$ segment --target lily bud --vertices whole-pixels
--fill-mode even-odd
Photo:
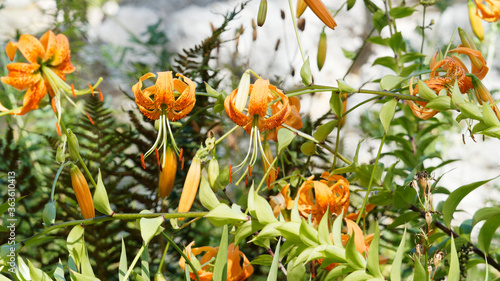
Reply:
[[[320,35],[320,39],[318,45],[317,64],[319,70],[321,70],[325,62],[327,49],[327,38],[324,29]]]
[[[241,113],[245,107],[247,103],[250,87],[250,73],[247,71],[245,71],[242,76],[238,86],[238,90],[236,98],[235,105],[236,109],[240,111]]]
[[[164,198],[169,196],[173,187],[175,179],[177,167],[177,157],[174,150],[172,146],[169,145],[166,150],[166,156],[165,161],[160,161],[162,168],[160,172],[159,179],[159,197]]]
[[[267,14],[267,0],[261,0],[258,12],[257,22],[257,26],[262,27],[265,22]]]
[[[459,28],[458,29],[459,35],[463,46],[477,51],[477,49],[472,39],[463,29]],[[471,61],[471,63],[475,68],[479,69],[483,69],[485,66],[481,60],[475,56],[471,55],[467,55]]]
[[[216,192],[217,190],[216,182],[217,178],[219,175],[219,166],[218,162],[216,158],[212,158],[209,162],[208,167],[208,181],[213,191]]]
[[[299,0],[297,1],[296,12],[296,17],[298,18],[303,14],[307,7],[307,5],[304,0]]]
[[[61,135],[61,141],[59,145],[58,146],[56,153],[56,161],[59,163],[63,163],[65,160],[65,154],[66,142],[67,138],[66,135]]]
[[[274,182],[276,179],[276,175],[274,167],[271,167],[271,165],[274,159],[273,160],[273,155],[269,143],[266,141],[263,145],[263,153],[262,157],[264,172],[265,174],[270,168],[270,170],[266,179],[266,183],[268,184],[268,188],[272,188],[270,184]]]
[[[333,17],[328,9],[321,0],[304,0],[307,5],[314,13],[324,24],[332,29],[335,29],[336,25],[337,25]]]
[[[480,104],[487,103],[491,104],[489,105],[493,105],[492,108],[498,120],[500,120],[500,111],[497,106],[498,105],[494,105],[495,102],[489,91],[484,85],[481,81],[480,79],[475,76],[471,76],[472,80],[472,84],[474,89],[474,91],[476,98]]]
[[[78,140],[76,136],[71,130],[72,129],[67,129],[68,135],[69,153],[72,160],[72,161],[76,161],[78,160],[79,150],[79,145]]]
[[[54,224],[55,223],[56,211],[56,202],[54,201],[49,201],[45,206],[43,211],[42,216],[44,223],[45,227],[48,227]]]
[[[475,35],[482,41],[484,40],[484,31],[481,20],[477,13],[477,6],[472,2],[474,1],[469,0],[468,3],[468,7],[469,17],[472,29]]]
[[[90,219],[95,217],[95,211],[91,193],[87,182],[84,176],[78,167],[72,164],[70,171],[71,180],[73,189],[83,216],[86,219]]]
[[[188,171],[179,203],[178,212],[188,212],[192,205],[196,196],[200,182],[201,172],[201,159],[197,156],[195,156],[192,161],[191,165]],[[179,218],[179,220],[183,220],[185,218]]]
[[[154,281],[164,281],[166,280],[162,274],[161,273],[157,273],[154,278]]]

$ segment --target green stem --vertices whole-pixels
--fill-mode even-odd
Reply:
[[[339,119],[337,123],[337,133],[336,137],[335,150],[334,157],[332,165],[332,171],[335,169],[338,152],[339,146],[340,137],[341,121],[343,117],[343,113],[342,116],[339,116]]]
[[[143,244],[136,255],[124,277],[123,276],[123,280],[127,280],[130,275],[138,260],[145,248],[145,245]]]
[[[23,245],[30,241],[60,228],[68,227],[78,225],[83,225],[83,226],[95,224],[102,222],[114,220],[131,220],[143,218],[154,218],[162,216],[166,219],[185,217],[189,218],[194,217],[202,217],[209,213],[207,212],[190,212],[186,213],[160,213],[138,214],[116,213],[112,215],[108,215],[96,217],[91,219],[77,220],[65,222],[58,224],[56,224],[46,228],[42,231],[20,242]]]
[[[418,96],[406,95],[393,92],[385,91],[358,89],[357,92],[351,93],[352,94],[356,93],[373,94],[381,96],[385,96],[397,98],[400,100],[407,100],[425,102],[429,101]],[[327,86],[316,85],[290,91],[288,91],[286,95],[289,97],[295,96],[312,93],[320,91],[331,91],[340,92],[339,88],[335,87]]]
[[[381,142],[373,168],[369,182],[368,186],[363,203],[363,204],[359,212],[359,214],[356,220],[356,224],[358,224],[362,216],[363,218],[364,216],[364,212],[368,199],[371,189],[372,184],[374,179],[375,172],[379,161],[382,149],[385,141],[386,135],[387,134],[384,134]]]
[[[295,15],[293,11],[292,1],[290,0],[288,0],[290,11],[291,16],[297,40],[298,44],[298,45],[302,59],[303,62],[305,62],[305,58],[301,44],[301,42],[299,36]]]
[[[161,272],[163,265],[165,261],[166,255],[168,251],[169,245],[170,247],[170,243],[169,241],[165,247],[164,252],[163,252],[161,260],[156,274],[161,274]]]
[[[56,184],[59,176],[65,166],[71,163],[72,162],[65,162],[67,163],[62,163],[57,172],[53,182],[52,187],[50,201],[54,201],[55,191]]]
[[[191,268],[193,272],[195,275],[197,281],[200,281],[199,275],[198,275],[197,271],[192,263],[185,253],[174,243],[170,237],[163,232],[161,233],[164,237],[174,248],[185,260]]]
[[[373,27],[369,33],[363,41],[363,42],[361,46],[353,59],[351,64],[343,77],[344,80],[350,72],[354,66],[354,65],[361,53],[364,48],[368,42],[367,39],[371,37],[371,36],[375,30],[375,27]]]

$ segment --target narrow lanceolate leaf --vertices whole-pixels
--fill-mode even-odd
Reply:
[[[267,280],[268,281],[276,281],[277,279],[278,271],[279,259],[279,255],[280,249],[281,237],[278,241],[274,254],[274,255],[270,270]]]
[[[28,260],[28,265],[29,267],[31,280],[43,281],[47,281],[52,280],[46,273],[39,269],[35,267],[34,266],[31,262],[32,261]]]
[[[328,223],[329,211],[327,207],[327,210],[323,216],[318,227],[318,239],[320,244],[323,245],[333,245],[332,241],[330,237],[329,227]]]
[[[405,241],[406,231],[406,227],[405,229],[402,238],[401,242],[397,250],[396,255],[393,261],[390,277],[391,277],[391,281],[401,281],[401,269],[402,261],[404,253]]]
[[[200,201],[203,206],[209,210],[213,210],[216,206],[220,204],[220,203],[215,194],[211,188],[209,183],[203,174],[201,178],[199,197]]]
[[[67,248],[71,258],[73,258],[74,261],[78,268],[79,270],[80,268],[81,262],[83,258],[84,244],[84,240],[83,236],[84,232],[84,227],[80,226],[82,225],[78,225],[74,227],[73,228],[68,235],[67,240]]]
[[[405,79],[405,78],[393,75],[387,75],[383,77],[380,82],[380,86],[381,90],[384,90],[389,91],[394,89],[400,85]]]
[[[149,257],[148,246],[146,245],[144,250],[142,251],[141,256],[141,274],[140,276],[145,280],[150,280],[149,260]]]
[[[386,135],[388,131],[389,130],[390,124],[394,116],[397,104],[397,100],[395,99],[391,99],[382,106],[379,116],[380,119],[384,128]]]
[[[447,227],[449,227],[454,213],[458,205],[464,197],[477,188],[492,180],[493,179],[488,179],[490,180],[480,181],[476,182],[462,186],[457,189],[450,194],[448,198],[445,202],[443,206],[443,219]]]
[[[356,250],[355,239],[355,232],[353,231],[352,235],[349,239],[346,246],[346,257],[348,265],[356,269],[364,269],[366,265],[366,262],[359,252]]]
[[[227,262],[228,256],[227,258],[228,244],[228,230],[227,225],[224,225],[220,243],[218,252],[216,257],[214,269],[213,274],[213,280],[216,281],[221,281],[226,280],[227,270]]]
[[[326,140],[326,139],[334,129],[337,126],[338,120],[332,120],[328,122],[319,126],[315,133],[314,131],[313,137],[317,140],[317,141],[322,142]]]
[[[161,217],[151,218],[141,218],[140,221],[141,236],[143,240],[145,245],[148,245],[152,238],[157,234],[159,229],[161,225],[164,221],[165,220],[163,216],[159,216]]]
[[[342,226],[343,210],[341,214],[335,220],[333,224],[332,231],[333,240],[333,244],[336,246],[343,247],[343,245],[341,235]]]
[[[294,132],[287,130],[278,130],[277,136],[278,142],[278,154],[276,155],[280,155],[289,145],[292,142],[296,135]]]
[[[300,227],[300,239],[301,237],[303,243],[309,246],[316,246],[319,244],[318,237],[318,231],[315,229],[304,220],[303,218]]]
[[[486,220],[492,217],[500,214],[500,206],[496,207],[487,207],[480,209],[474,214],[472,223],[472,227],[473,227],[479,222],[483,220]]]
[[[340,119],[342,117],[343,113],[343,102],[340,94],[336,92],[332,92],[332,93],[329,103],[330,101],[330,107],[335,115]],[[340,86],[340,81],[339,84]]]
[[[221,203],[207,214],[205,217],[209,219],[212,224],[217,227],[236,222],[243,221],[247,220],[247,216],[246,216],[240,211],[238,212],[234,209],[229,207],[227,204]]]
[[[93,277],[86,276],[70,269],[70,274],[72,279],[70,280],[85,281],[100,281],[100,279]]]
[[[127,261],[126,248],[123,238],[122,236],[122,247],[119,264],[119,269],[118,267],[119,273],[119,281],[127,281],[128,279],[128,278],[124,280],[124,278],[128,269]]]
[[[460,281],[460,265],[456,249],[454,239],[452,234],[451,239],[451,251],[450,256],[451,254],[450,262],[450,266],[447,280],[450,281]]]
[[[66,281],[65,277],[64,276],[64,269],[61,261],[59,258],[59,261],[53,275],[56,280],[59,281]]]
[[[113,212],[111,208],[106,190],[102,180],[101,172],[99,169],[97,185],[93,198],[95,209],[104,214],[109,215],[113,214]]]
[[[496,231],[500,226],[500,214],[498,214],[488,219],[481,228],[478,238],[479,248],[485,252],[486,253],[488,252],[491,241]]]
[[[368,254],[367,263],[367,268],[370,273],[375,277],[380,278],[384,278],[381,272],[379,262],[379,249],[380,231],[379,227],[378,222],[378,220],[375,227],[375,231],[373,239],[370,245]]]
[[[302,81],[305,86],[310,86],[312,83],[312,76],[310,66],[309,58],[307,58],[305,62],[303,64],[301,68],[300,73],[302,80]]]
[[[413,281],[427,280],[426,279],[426,273],[423,267],[418,258],[415,259],[414,270]]]

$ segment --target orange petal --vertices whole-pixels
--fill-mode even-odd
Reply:
[[[155,92],[150,91],[157,88],[155,87],[149,87],[143,91],[142,89],[143,81],[156,76],[152,73],[148,73],[144,75],[143,75],[135,85],[133,85],[132,90],[134,94],[136,103],[139,107],[140,108],[142,107],[146,109],[151,110],[155,108],[153,100],[149,96]]]
[[[290,114],[291,110],[289,103],[288,97],[285,95],[280,91],[273,86],[270,86],[270,89],[272,89],[280,96],[282,100],[277,102],[281,102],[284,104],[283,105],[278,112],[274,114],[270,117],[264,120],[261,119],[263,118],[259,118],[259,130],[262,131],[274,129],[284,123]]]
[[[355,234],[355,242],[356,250],[361,254],[368,251],[368,248],[365,243],[365,239],[363,233],[363,232],[359,226],[353,221],[348,219],[344,219],[347,225],[348,230],[348,234],[352,236],[354,232]]]
[[[188,212],[192,205],[196,196],[200,182],[201,170],[201,159],[195,156],[192,161],[191,165],[188,171],[184,185],[179,203],[178,212]]]
[[[167,111],[173,108],[175,102],[174,87],[172,74],[171,70],[167,72],[157,72],[158,76],[155,84],[156,90],[154,100],[155,108],[159,110],[164,103]]]
[[[11,63],[7,65],[7,69],[9,73],[7,77],[2,77],[1,80],[2,82],[10,85],[19,90],[25,90],[31,87],[35,84],[40,81],[42,77],[39,71],[39,64],[17,63]]]
[[[335,29],[336,25],[337,25],[333,17],[328,9],[321,0],[304,0],[306,3],[321,21],[326,25],[332,29]]]
[[[251,116],[258,115],[264,118],[267,113],[267,94],[269,91],[269,80],[258,79],[253,85],[250,96],[248,108],[248,115]]]
[[[234,103],[236,98],[237,92],[236,90],[233,90],[230,95],[226,97],[224,104],[225,109],[227,114],[230,119],[238,125],[244,127],[251,123],[253,119],[253,116],[252,118],[244,114],[235,107]],[[246,133],[250,133],[249,129]],[[253,85],[249,87],[252,89]]]
[[[26,59],[29,63],[37,63],[39,59],[43,59],[44,54],[45,52],[44,48],[38,39],[31,35],[23,34],[17,43],[10,42],[7,47],[6,50],[10,58],[12,54],[13,50],[18,49]]]

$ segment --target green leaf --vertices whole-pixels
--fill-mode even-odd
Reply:
[[[303,83],[306,87],[311,85],[312,83],[312,76],[310,66],[309,58],[307,58],[305,62],[303,64],[301,68],[300,73],[302,80]]]
[[[411,15],[412,15],[415,10],[414,8],[410,7],[395,7],[391,9],[390,8],[389,15],[394,19],[407,17]]]
[[[287,269],[287,281],[304,281],[306,276],[306,269],[304,265],[302,264],[295,266],[294,267],[296,259],[292,259],[292,260],[288,262]]]
[[[417,52],[410,52],[401,55],[399,61],[399,63],[404,63],[414,61],[424,57],[426,56],[422,54]]]
[[[56,280],[59,281],[66,281],[65,277],[64,276],[64,269],[61,261],[59,258],[59,261],[53,275]]]
[[[467,195],[472,191],[488,182],[494,178],[488,180],[475,182],[470,184],[464,185],[453,191],[444,203],[442,212],[443,214],[443,220],[446,226],[450,227],[451,220],[456,209],[456,208],[463,198]]]
[[[499,214],[500,214],[500,207],[496,206],[498,207],[487,207],[480,209],[474,214],[472,224],[473,227],[479,222],[483,220],[486,220],[490,218]]]
[[[397,104],[398,103],[396,99],[391,99],[383,105],[380,111],[379,116],[380,119],[384,128],[386,135],[388,131],[392,120],[394,116]]]
[[[140,277],[144,279],[149,281],[150,279],[149,260],[149,256],[148,247],[147,244],[141,254],[141,273]]]
[[[320,142],[323,142],[330,134],[337,125],[338,121],[339,120],[332,120],[322,125],[317,128],[316,132],[314,132],[313,137]],[[332,97],[333,99],[333,94]]]
[[[381,10],[379,10],[374,13],[373,14],[372,19],[373,25],[377,30],[380,33],[383,28],[388,25],[388,22],[387,17],[385,12]]]
[[[401,269],[402,261],[404,253],[405,241],[406,232],[406,228],[405,228],[401,241],[401,242],[397,250],[396,255],[393,261],[391,269],[390,278],[391,281],[401,281]]]
[[[99,279],[98,278],[86,276],[70,269],[70,272],[71,280],[82,281],[99,281]]]
[[[276,222],[277,220],[271,207],[268,201],[266,200],[256,192],[254,192],[254,199],[255,213],[257,218],[259,222],[267,224],[270,223]]]
[[[379,225],[377,220],[375,227],[375,231],[374,236],[369,248],[366,267],[369,272],[375,277],[384,279],[384,277],[381,272],[379,262],[379,250],[380,230]]]
[[[337,278],[346,274],[348,274],[354,271],[355,270],[351,267],[345,264],[339,264],[339,265],[335,267],[330,271],[329,271],[327,275],[325,276],[324,281],[332,281],[337,280]]]
[[[341,247],[343,247],[342,238],[342,232],[341,234],[342,226],[342,219],[344,214],[342,210],[341,216],[340,214],[335,220],[332,227],[333,244],[336,246]]]
[[[426,280],[427,279],[426,274],[426,272],[423,267],[421,263],[419,258],[415,258],[414,271],[413,280],[416,281]]]
[[[342,48],[343,53],[346,58],[352,60],[356,57],[356,53],[352,51],[348,51]]]
[[[247,216],[240,212],[235,211],[227,205],[222,203],[216,207],[209,212],[209,214],[205,215],[213,225],[217,227],[236,222],[243,221],[247,220]]]
[[[84,227],[80,225],[75,225],[72,229],[68,235],[67,240],[67,247],[70,257],[72,257],[76,264],[78,269],[80,269],[82,258],[83,260],[84,250],[84,237],[83,239],[84,231]]]
[[[378,192],[377,192],[373,195],[369,197],[369,203],[370,203],[377,206],[387,206],[391,204],[393,202],[392,197],[392,192],[389,190],[383,190]]]
[[[239,226],[235,234],[234,241],[235,245],[239,245],[238,244],[249,236],[253,234],[258,231],[264,227],[264,224],[262,224],[255,220],[250,220],[246,222]]]
[[[47,281],[52,280],[47,274],[40,269],[39,269],[35,267],[34,266],[28,258],[28,265],[29,267],[31,280],[42,281]]]
[[[461,112],[465,117],[473,119],[480,121],[483,119],[483,116],[481,111],[478,105],[470,103],[460,103],[462,104],[457,104],[457,105]]]
[[[214,111],[216,114],[223,111],[224,109],[224,102],[225,98],[223,94],[218,92],[211,87],[210,85],[205,82],[206,89],[207,93],[215,97],[217,97],[217,100],[214,106]]]
[[[81,270],[80,270],[82,274],[88,277],[95,277],[91,264],[90,265],[90,260],[88,255],[88,251],[86,246],[84,243],[83,248],[83,256],[81,262],[81,267],[80,265]]]
[[[372,65],[381,65],[391,69],[395,72],[399,71],[398,70],[398,66],[395,61],[394,57],[391,57],[387,56],[385,57],[380,57],[376,59]]]
[[[407,186],[401,187],[396,188],[393,194],[393,201],[394,207],[395,207],[399,209],[406,209],[412,204],[415,199],[417,194],[416,190],[408,185]]]
[[[202,174],[200,185],[199,198],[202,205],[209,210],[213,210],[216,206],[220,204],[220,203],[215,194],[211,188],[209,183],[207,179]]]
[[[492,240],[494,235],[495,235],[496,231],[500,226],[500,214],[498,214],[488,219],[481,228],[479,233],[478,240],[479,248],[486,253],[488,252]]]
[[[287,241],[291,241],[294,243],[303,243],[300,236],[300,223],[293,221],[289,221],[291,222],[286,222],[283,224],[275,228],[280,232],[280,233]]]
[[[42,216],[44,223],[45,227],[48,227],[54,224],[56,215],[56,201],[49,201],[45,206],[43,211]]]
[[[127,281],[128,279],[128,278],[124,280],[124,278],[128,269],[127,261],[126,248],[123,238],[123,236],[121,240],[122,242],[122,246],[120,258],[118,272],[119,270],[119,281]]]
[[[405,78],[393,75],[387,75],[383,77],[380,82],[380,86],[381,90],[384,90],[389,91],[395,89],[395,88],[400,86],[400,85],[405,79]]]
[[[389,229],[393,229],[408,222],[409,222],[415,218],[419,217],[419,213],[413,212],[414,211],[411,211],[404,213],[395,218],[391,224],[386,227]]]
[[[301,145],[301,152],[307,156],[311,156],[315,154],[316,152],[316,145],[315,143],[311,141],[307,141]]]
[[[110,206],[108,195],[106,191],[106,189],[103,183],[100,169],[99,169],[97,185],[93,198],[94,205],[96,210],[106,215],[110,215],[114,213],[113,212]]]
[[[380,36],[375,36],[368,38],[367,41],[372,43],[384,46],[389,46],[390,44],[390,38],[383,38]]]
[[[281,238],[280,238],[277,243],[277,245],[274,254],[273,260],[271,266],[270,271],[268,275],[267,281],[275,281],[277,280],[279,261],[279,256],[280,248]]]
[[[355,89],[349,85],[342,79],[337,79],[338,87],[341,93],[355,93],[359,91]]]
[[[0,275],[0,281],[10,281],[12,280],[8,278],[1,274]]]
[[[166,219],[162,216],[158,216],[160,217],[152,218],[141,218],[139,222],[141,232],[141,236],[143,240],[145,245],[148,245],[152,238],[162,231],[161,229],[161,225],[164,221]]]
[[[296,135],[295,133],[289,130],[278,130],[277,136],[278,142],[278,155],[281,155],[286,148],[288,147],[295,137]]]
[[[347,3],[347,9],[348,11],[353,7],[356,2],[356,0],[348,0]]]
[[[351,236],[347,242],[345,255],[347,260],[348,265],[356,269],[364,269],[366,265],[366,262],[362,256],[357,250],[355,244],[355,232],[353,231]]]
[[[457,253],[453,235],[451,237],[451,251],[450,266],[447,280],[450,281],[460,281],[460,265]]]
[[[369,165],[365,164],[356,167],[356,178],[359,184],[364,187],[368,187],[370,179],[374,165]],[[384,169],[384,165],[381,163],[379,163],[376,168],[372,184],[372,187],[378,185],[381,181],[382,174]]]
[[[437,98],[437,96],[434,90],[430,89],[428,85],[422,80],[418,80],[417,84],[418,84],[419,93],[418,93],[421,98],[422,96],[422,98],[430,101],[436,98]]]
[[[252,263],[250,264],[258,265],[271,266],[273,260],[273,256],[272,256],[268,254],[263,254],[258,256],[250,262]]]
[[[323,216],[318,227],[318,236],[319,244],[324,245],[333,245],[333,242],[331,241],[329,227],[329,208],[327,208],[327,210]]]
[[[299,232],[300,233],[300,237],[303,243],[309,246],[318,246],[319,244],[318,235],[318,231],[306,222],[305,219],[302,219]]]
[[[357,270],[348,275],[347,277],[342,280],[345,281],[363,281],[373,279],[373,277],[365,272],[364,270]]]
[[[439,96],[434,99],[428,102],[425,108],[428,108],[440,111],[444,111],[448,110],[452,108],[451,103],[451,98],[448,96]]]
[[[401,34],[401,32],[395,32],[390,39],[390,46],[392,50],[396,53],[400,52],[398,51],[405,48],[403,38]]]
[[[220,243],[218,252],[216,257],[215,264],[213,272],[213,280],[216,281],[221,281],[226,280],[227,272],[228,247],[228,230],[227,225],[224,225]]]

